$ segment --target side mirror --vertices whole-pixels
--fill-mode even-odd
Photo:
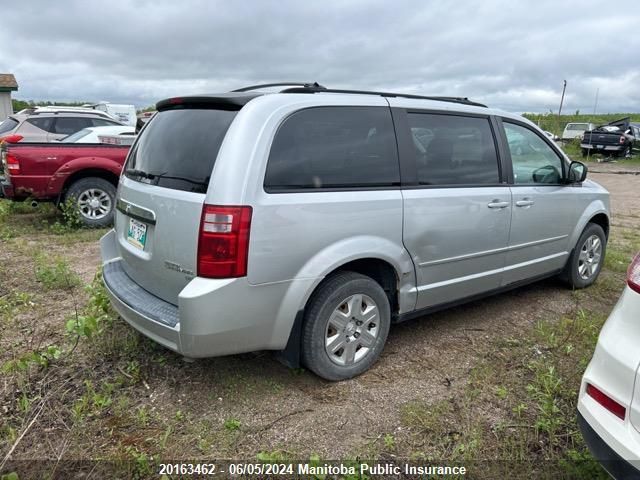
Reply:
[[[587,175],[587,166],[581,162],[577,161],[572,161],[569,166],[569,169],[567,179],[568,183],[582,183],[586,179]]]

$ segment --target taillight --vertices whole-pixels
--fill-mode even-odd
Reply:
[[[13,135],[9,135],[2,138],[2,140],[8,143],[17,143],[21,141],[24,137],[20,135],[16,134],[11,134]]]
[[[626,140],[625,136],[620,136],[619,141],[620,144],[624,144]]]
[[[627,283],[630,288],[636,292],[640,294],[640,253],[638,253],[630,265],[627,271]]]
[[[212,278],[226,278],[246,276],[252,208],[248,206],[217,206],[204,204],[203,208],[199,234],[197,272],[198,276]]]
[[[20,174],[20,165],[18,159],[13,155],[7,152],[6,157],[6,164],[8,172],[13,175],[17,175]]]
[[[619,418],[624,420],[626,412],[626,408],[614,400],[596,387],[590,384],[587,384],[586,389],[586,393],[606,409],[615,415]]]

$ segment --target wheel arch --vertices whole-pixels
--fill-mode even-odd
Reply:
[[[303,293],[289,291],[285,297],[278,316],[280,321],[287,322],[288,339],[285,348],[277,353],[279,360],[291,367],[300,367],[301,333],[305,309],[313,295],[324,281],[340,272],[347,271],[353,271],[370,277],[382,287],[390,301],[392,316],[392,321],[400,313],[415,308],[415,274],[412,261],[407,251],[402,247],[403,254],[400,261],[396,261],[379,251],[375,253],[363,251],[359,255],[355,252],[351,255],[343,256],[341,260],[325,267],[321,274],[304,282],[306,288]],[[291,308],[292,299],[297,307]]]
[[[592,202],[585,208],[576,225],[571,235],[569,245],[570,250],[574,249],[578,240],[588,223],[594,223],[600,225],[603,229],[608,240],[610,226],[609,207],[601,200],[599,199]]]
[[[70,175],[65,181],[60,192],[59,198],[62,200],[71,186],[72,185],[79,180],[92,177],[99,178],[109,181],[116,189],[118,186],[119,176],[108,170],[99,168],[88,168],[79,170]]]

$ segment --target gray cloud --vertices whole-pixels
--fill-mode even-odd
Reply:
[[[80,1],[53,2],[44,1],[17,2],[3,9],[0,36],[0,72],[14,72],[21,87],[15,98],[63,100],[107,100],[146,106],[167,96],[227,90],[252,83],[288,80],[315,80],[332,87],[394,90],[435,95],[461,95],[507,110],[546,112],[558,108],[563,79],[568,80],[566,111],[592,112],[595,93],[599,88],[598,111],[640,111],[640,64],[637,60],[640,38],[636,33],[640,16],[634,8],[602,8],[602,1],[441,1],[353,1],[301,2],[296,0],[239,2],[194,0],[172,1],[127,1],[92,2]]]

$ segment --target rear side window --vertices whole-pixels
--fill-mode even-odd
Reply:
[[[162,111],[156,114],[142,133],[129,155],[125,171],[126,176],[135,180],[172,189],[205,193],[207,189],[213,167],[223,140],[237,112],[233,111],[210,109],[177,109]]]
[[[53,128],[54,118],[52,117],[42,117],[38,118],[30,118],[25,121],[31,124],[40,129],[47,132],[52,132]]]
[[[305,189],[377,187],[397,186],[400,181],[395,134],[389,109],[385,107],[316,107],[297,112],[286,119],[276,133],[269,156],[264,184],[266,191],[281,191]]]
[[[499,171],[497,153],[491,128],[488,119],[484,118],[422,113],[409,113],[408,118],[416,159],[419,185],[431,185],[494,184],[499,183]]]
[[[54,129],[54,133],[59,134],[64,134],[68,135],[76,132],[85,128],[88,128],[93,126],[92,122],[90,118],[70,117],[59,117],[55,119]]]
[[[4,121],[0,123],[0,134],[6,133],[14,129],[19,123],[18,121],[10,117],[4,120]]]
[[[111,121],[104,119],[92,118],[91,121],[93,125],[93,126],[97,127],[104,126],[115,126],[120,125],[119,123]]]

